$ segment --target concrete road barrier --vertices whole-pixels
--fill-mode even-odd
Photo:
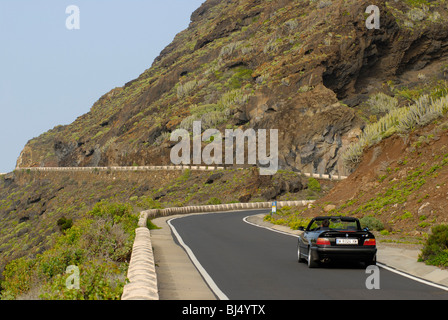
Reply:
[[[188,169],[194,171],[206,171],[225,170],[225,167],[213,166],[196,166],[186,165],[170,166],[122,166],[100,167],[29,167],[17,168],[14,170],[31,171],[71,172],[82,171],[152,171],[158,171],[162,170],[173,171],[180,171]],[[333,180],[337,181],[347,179],[347,176],[336,175],[326,174],[306,173],[302,173],[303,176],[308,177],[312,177],[323,180]],[[244,168],[236,168],[239,170],[244,170]]]
[[[125,285],[121,299],[124,300],[159,300],[157,278],[151,242],[150,233],[146,226],[148,219],[152,220],[158,217],[181,214],[190,214],[208,212],[216,212],[270,208],[273,202],[257,202],[255,203],[238,203],[214,205],[194,206],[147,210],[140,213],[138,226],[132,252],[131,259],[128,270],[128,278],[130,283]],[[315,202],[313,201],[306,201],[281,201],[277,202],[277,207],[280,208],[284,206],[302,206]]]
[[[127,276],[130,282],[125,285],[121,299],[124,300],[159,300],[157,281],[154,259],[151,242],[150,231],[145,227],[140,227],[136,229],[136,234],[129,266]]]

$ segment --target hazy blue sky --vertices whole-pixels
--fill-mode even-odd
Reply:
[[[163,48],[171,42],[176,34],[188,26],[192,12],[206,0],[0,0],[0,172],[9,172],[13,170],[18,156],[28,140],[60,124],[69,124],[79,116],[89,111],[91,107],[103,94],[136,78],[148,68]],[[80,13],[80,30],[70,30],[66,29],[66,20],[71,15],[66,13],[66,8],[71,5],[78,6]]]

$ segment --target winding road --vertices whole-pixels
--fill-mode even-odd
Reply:
[[[295,236],[275,232],[246,223],[243,218],[260,213],[259,211],[244,211],[194,215],[174,219],[170,221],[171,228],[179,243],[186,249],[196,266],[215,293],[220,299],[241,300],[363,300],[379,299],[383,300],[440,299],[448,299],[448,291],[410,279],[380,267],[380,289],[367,289],[366,282],[369,276],[364,267],[356,264],[336,265],[314,269],[309,269],[306,264],[297,262],[297,240]]]

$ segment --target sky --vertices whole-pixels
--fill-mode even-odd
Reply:
[[[94,103],[103,95],[115,87],[119,87],[136,78],[152,65],[153,61],[166,46],[173,40],[175,35],[189,26],[191,14],[206,0],[4,0],[0,0],[0,173],[11,172],[22,149],[29,140],[57,126],[71,123],[79,116],[88,112]],[[70,6],[75,6],[80,12],[72,11]]]

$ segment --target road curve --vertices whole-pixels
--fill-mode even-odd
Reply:
[[[169,222],[179,242],[186,248],[205,278],[209,277],[212,286],[216,287],[222,299],[239,300],[361,300],[382,299],[380,300],[448,299],[448,291],[418,282],[380,267],[380,289],[367,289],[366,280],[370,276],[362,266],[355,264],[335,265],[310,270],[305,263],[297,263],[297,238],[293,236],[274,232],[245,223],[243,219],[248,216],[261,213],[257,211],[244,211],[194,215],[174,219]]]

